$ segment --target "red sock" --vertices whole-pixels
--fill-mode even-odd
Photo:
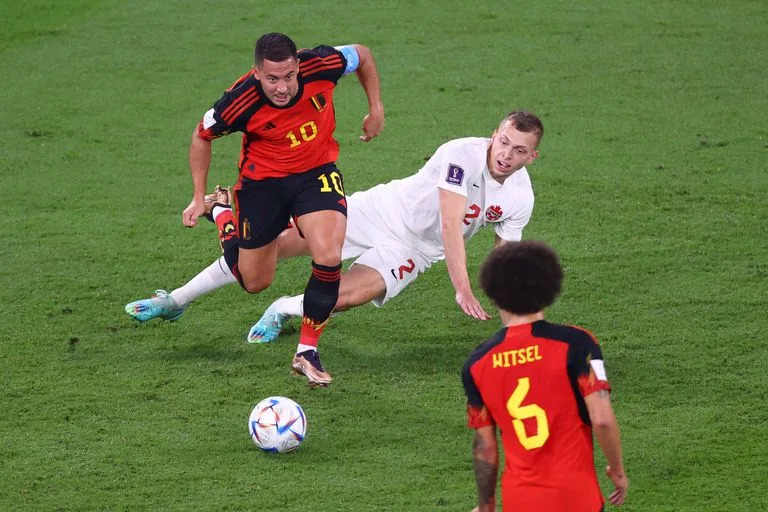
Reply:
[[[323,323],[317,324],[311,319],[305,316],[302,319],[299,344],[311,346],[317,348],[319,339],[328,322],[328,318]]]

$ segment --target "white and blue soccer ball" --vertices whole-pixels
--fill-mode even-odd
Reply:
[[[248,421],[249,432],[254,443],[263,450],[269,452],[283,453],[292,451],[298,448],[305,438],[307,429],[307,421],[306,416],[301,406],[291,399],[280,396],[272,396],[261,401],[253,408]]]

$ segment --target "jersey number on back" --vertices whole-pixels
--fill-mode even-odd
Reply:
[[[514,430],[517,437],[522,446],[527,450],[538,448],[544,445],[549,436],[549,430],[546,412],[539,406],[535,404],[521,405],[530,389],[530,380],[527,376],[519,379],[516,387],[507,402],[507,410],[512,417]],[[525,426],[523,420],[535,417],[536,423],[536,434],[529,436],[526,432]]]

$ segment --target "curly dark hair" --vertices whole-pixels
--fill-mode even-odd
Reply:
[[[260,66],[265,59],[274,62],[282,62],[291,58],[297,59],[297,48],[293,40],[286,35],[281,33],[268,33],[263,35],[256,41],[254,53],[256,66]]]
[[[564,274],[556,252],[545,243],[536,241],[522,241],[520,242],[507,242],[491,251],[481,267],[480,274],[481,285],[486,294],[499,308],[515,314],[529,314],[541,311],[554,302],[561,290]]]

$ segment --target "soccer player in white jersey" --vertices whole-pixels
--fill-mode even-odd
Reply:
[[[490,318],[473,293],[467,271],[465,242],[484,226],[493,225],[496,235],[496,244],[519,240],[532,212],[534,196],[526,166],[538,157],[537,147],[543,135],[543,124],[537,116],[529,112],[515,111],[504,117],[490,138],[473,137],[456,139],[443,144],[416,174],[352,194],[348,198],[348,220],[342,259],[356,258],[348,271],[342,275],[338,300],[333,310],[341,311],[370,302],[380,306],[397,295],[421,273],[438,261],[444,259],[455,291],[456,302],[465,314],[483,320]],[[169,294],[158,289],[157,296],[127,304],[126,312],[141,322],[157,317],[175,321],[193,299],[221,286],[237,282],[230,270],[236,263],[222,236],[222,245],[225,254],[185,285]],[[249,331],[248,342],[270,342],[278,336],[286,317],[302,315],[302,295],[277,299]],[[285,229],[278,239],[279,255],[282,259],[308,254],[307,244],[295,228]],[[231,211],[225,205],[211,208],[221,236],[226,235]]]

